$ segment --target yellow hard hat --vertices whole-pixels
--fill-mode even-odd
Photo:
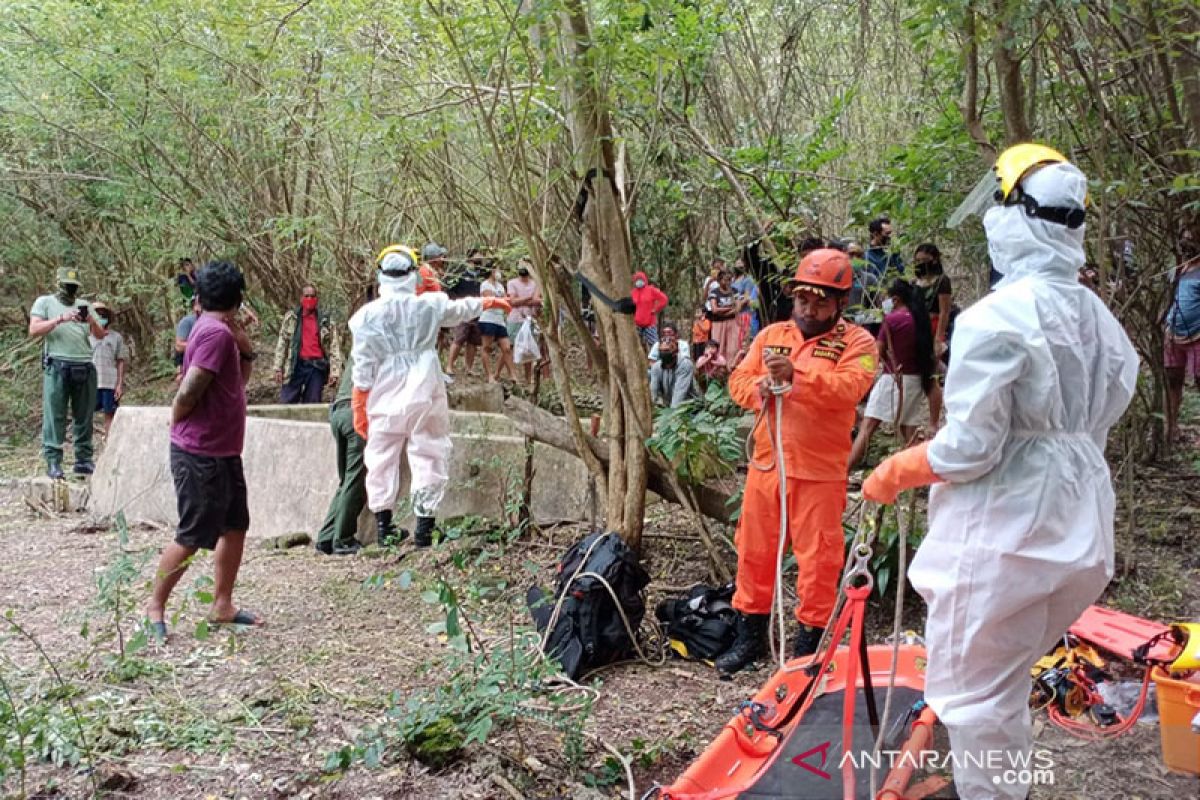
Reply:
[[[394,244],[386,247],[376,256],[376,263],[380,270],[405,274],[418,266],[419,260],[415,250],[404,245]],[[389,256],[396,256],[396,258],[389,258]]]
[[[1067,163],[1068,159],[1058,151],[1044,145],[1033,143],[1024,143],[1010,146],[999,155],[993,168],[999,185],[994,198],[999,202],[1006,202],[1023,177],[1034,167],[1049,163]]]

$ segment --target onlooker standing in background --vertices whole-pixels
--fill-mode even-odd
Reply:
[[[935,358],[930,324],[920,289],[902,279],[895,279],[889,290],[890,309],[884,319],[877,341],[883,372],[876,380],[868,398],[862,424],[854,441],[849,460],[849,468],[855,467],[866,454],[873,434],[884,423],[897,426],[905,447],[912,445],[920,420],[920,398],[940,390],[935,379]]]
[[[171,409],[170,462],[177,501],[179,523],[175,539],[162,551],[146,615],[158,639],[166,640],[165,608],[170,596],[198,549],[214,550],[214,599],[209,622],[261,625],[262,619],[236,607],[231,595],[242,560],[245,537],[250,522],[242,460],[246,414],[245,385],[249,380],[256,354],[237,317],[244,289],[244,277],[230,262],[210,262],[197,272],[196,285],[204,312],[191,333],[184,361],[184,375]]]
[[[176,277],[176,284],[185,300],[190,303],[195,297],[196,292],[195,271],[194,263],[191,258],[186,256],[179,259],[179,272]]]
[[[315,549],[324,555],[353,555],[359,551],[360,545],[356,537],[359,516],[367,501],[364,455],[365,440],[354,429],[351,402],[353,386],[353,355],[346,360],[335,399],[330,406],[329,415],[330,426],[335,442],[339,485],[331,502],[324,522],[316,538]]]
[[[865,253],[866,268],[861,274],[863,285],[863,310],[861,314],[862,323],[873,335],[877,335],[881,327],[883,315],[881,309],[890,281],[903,275],[905,265],[900,255],[890,249],[894,230],[888,217],[879,217],[870,221],[868,225],[869,245]]]
[[[124,380],[127,363],[130,357],[128,348],[122,335],[111,327],[112,313],[109,307],[101,301],[92,305],[101,325],[108,333],[102,338],[88,336],[93,349],[93,362],[97,377],[97,395],[96,410],[105,413],[104,431],[107,436],[124,390]]]
[[[945,275],[938,248],[932,242],[919,245],[914,256],[914,265],[917,285],[920,289],[930,322],[935,359],[940,360],[946,366],[949,362],[949,344],[953,318],[952,284],[949,276]],[[927,391],[931,435],[940,425],[943,392],[940,381],[936,379]]]
[[[63,266],[57,270],[58,292],[37,297],[30,311],[29,336],[43,339],[43,451],[49,477],[59,479],[64,477],[62,466],[68,403],[71,409],[75,455],[74,474],[87,475],[94,473],[93,450],[93,418],[96,405],[97,382],[88,331],[98,340],[105,338],[107,332],[90,304],[77,298],[81,286],[78,270]]]
[[[875,285],[886,286],[885,281],[890,277],[895,277],[904,270],[903,260],[899,254],[890,250],[893,234],[892,224],[888,217],[882,216],[870,221],[868,225],[869,243],[865,256],[868,266],[868,271],[875,279]]]
[[[757,335],[760,325],[757,312],[759,295],[757,284],[747,272],[744,258],[738,257],[734,263],[734,280],[732,285],[734,289],[746,302],[739,317],[739,321],[743,339],[752,338]]]
[[[721,257],[714,257],[711,262],[709,271],[702,282],[700,297],[701,304],[706,300],[709,291],[717,282],[720,272],[726,268],[726,262]]]
[[[1200,245],[1189,235],[1183,239],[1183,257],[1176,271],[1172,304],[1166,316],[1164,363],[1167,387],[1166,420],[1168,442],[1173,443],[1179,439],[1178,418],[1187,376],[1190,374],[1200,388]]]
[[[177,369],[174,380],[177,384],[182,377],[182,366],[189,337],[195,323],[201,315],[201,306],[198,296],[193,296],[191,303],[191,312],[178,321],[175,330],[174,359]]]
[[[727,363],[731,363],[741,348],[741,337],[738,316],[746,304],[745,300],[735,293],[732,284],[733,277],[731,272],[727,269],[720,271],[717,284],[710,288],[706,303],[707,316],[712,322],[712,339],[716,341],[721,354]]]
[[[703,353],[706,346],[711,337],[712,322],[708,318],[704,303],[696,311],[692,327],[691,338],[691,353],[693,362],[697,361]]]
[[[511,309],[507,316],[508,336],[514,342],[520,330],[526,320],[536,320],[542,310],[542,296],[540,288],[537,283],[531,276],[528,262],[524,259],[518,262],[517,277],[508,282],[506,291]],[[522,364],[526,386],[532,384],[532,361]]]
[[[446,248],[435,242],[430,242],[422,247],[422,263],[419,269],[420,281],[418,285],[418,294],[427,291],[439,291],[441,286],[444,282],[446,264],[445,260],[448,252]]]
[[[281,385],[281,403],[288,404],[321,402],[321,393],[327,381],[337,381],[341,372],[342,348],[339,330],[327,313],[320,309],[317,291],[311,284],[303,288],[300,306],[288,311],[282,320],[275,350],[274,368],[276,384]]]
[[[506,326],[505,312],[498,308],[490,308],[483,311],[477,323],[481,338],[485,372],[489,383],[495,383],[501,376],[502,372],[507,371],[509,378],[516,382],[516,375],[512,352],[512,345]],[[479,296],[503,298],[507,295],[502,272],[498,266],[492,265],[489,278],[481,284]],[[489,367],[490,349],[494,343],[498,345],[498,354],[494,371]]]
[[[932,243],[923,243],[917,247],[914,257],[914,268],[917,284],[921,289],[931,323],[935,351],[940,359],[948,350],[952,304],[952,285],[950,277],[945,275],[939,249]]]
[[[651,283],[645,272],[638,271],[633,276],[633,286],[631,297],[635,305],[634,321],[644,347],[648,350],[658,341],[658,313],[665,309],[668,304],[668,296],[660,289]]]
[[[471,319],[460,323],[454,328],[452,342],[447,355],[445,373],[454,378],[459,353],[465,352],[466,373],[473,373],[477,351],[483,342],[478,321]],[[454,285],[446,287],[446,293],[452,300],[480,296],[481,276],[476,273],[477,266],[473,263],[469,263]],[[490,377],[491,371],[486,350],[483,357],[484,377]]]

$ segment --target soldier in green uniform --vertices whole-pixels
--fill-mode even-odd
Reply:
[[[43,339],[43,453],[48,466],[47,474],[54,479],[63,479],[63,452],[69,403],[73,425],[72,432],[75,450],[74,474],[89,475],[94,471],[93,454],[93,418],[97,395],[97,375],[92,362],[92,349],[89,333],[97,340],[105,338],[106,330],[91,305],[77,296],[80,289],[79,272],[71,266],[57,269],[58,292],[37,297],[30,311],[29,336]]]
[[[367,500],[365,484],[366,472],[363,457],[365,442],[354,429],[351,403],[353,362],[351,356],[347,356],[335,399],[330,408],[330,424],[337,448],[337,464],[340,484],[331,504],[315,545],[318,551],[327,555],[351,555],[358,552],[360,545],[356,538],[358,518]]]

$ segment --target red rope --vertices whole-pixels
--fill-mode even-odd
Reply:
[[[1052,704],[1048,709],[1048,716],[1055,725],[1078,738],[1093,741],[1101,741],[1118,737],[1130,731],[1143,712],[1146,704],[1151,676],[1151,668],[1147,667],[1137,701],[1129,716],[1114,725],[1102,728],[1089,723],[1080,722],[1064,714]]]

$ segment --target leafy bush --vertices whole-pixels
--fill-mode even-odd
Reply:
[[[664,456],[675,468],[680,477],[696,484],[731,474],[743,454],[743,442],[738,434],[738,424],[744,412],[732,399],[724,385],[715,381],[710,383],[704,397],[687,401],[676,407],[662,410],[656,418],[653,434],[647,442],[647,446]]]

